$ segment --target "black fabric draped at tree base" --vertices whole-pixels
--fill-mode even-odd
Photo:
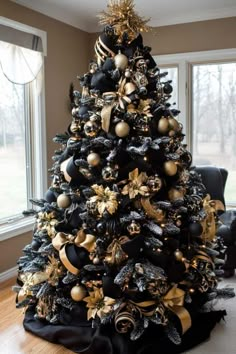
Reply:
[[[72,121],[65,134],[58,134],[54,140],[62,146],[55,152],[52,174],[52,183],[43,200],[31,200],[38,208],[32,242],[24,248],[24,255],[18,261],[19,268],[18,283],[14,288],[17,293],[17,307],[27,307],[24,322],[25,329],[51,342],[60,343],[77,353],[96,354],[125,354],[182,353],[208,338],[216,323],[227,314],[223,311],[215,311],[210,304],[215,298],[234,296],[232,289],[217,289],[216,262],[219,244],[216,235],[218,210],[225,209],[221,201],[211,199],[196,171],[191,169],[191,155],[183,141],[184,137],[182,124],[177,119],[179,112],[168,103],[172,90],[171,82],[166,79],[167,72],[161,73],[150,53],[151,48],[144,46],[140,32],[147,31],[146,20],[135,14],[133,0],[111,0],[107,11],[100,14],[101,23],[106,26],[95,44],[96,60],[90,61],[89,72],[79,78],[82,89],[82,94],[71,85],[70,94]]]

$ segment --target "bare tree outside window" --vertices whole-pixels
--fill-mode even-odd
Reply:
[[[213,165],[226,168],[229,174],[226,186],[225,196],[227,203],[236,203],[236,108],[236,63],[218,63],[216,64],[209,64],[193,65],[192,69],[193,79],[193,94],[192,98],[193,114],[192,146],[193,148],[193,163],[196,165]]]
[[[27,207],[27,192],[25,146],[25,121],[24,98],[24,85],[17,85],[10,82],[4,75],[0,67],[0,167],[0,188],[1,202],[0,219],[11,217],[21,214]]]

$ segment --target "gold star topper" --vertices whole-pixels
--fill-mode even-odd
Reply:
[[[128,40],[131,41],[136,38],[137,34],[140,32],[147,32],[151,28],[145,24],[150,20],[139,16],[134,10],[134,5],[133,0],[109,0],[107,7],[107,11],[102,11],[98,16],[100,19],[100,25],[110,25],[115,29],[115,33],[119,38],[117,39],[121,41],[124,32],[126,32],[128,36]]]

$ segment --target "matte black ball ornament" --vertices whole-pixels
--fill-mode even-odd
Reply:
[[[192,222],[194,223],[190,223],[189,226],[189,231],[192,236],[197,237],[201,236],[202,232],[203,232],[203,228],[201,224],[198,222]]]

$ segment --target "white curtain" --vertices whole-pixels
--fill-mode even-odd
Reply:
[[[41,69],[43,65],[44,58],[43,57],[43,53],[25,48],[12,44],[0,40],[0,64],[4,74],[8,79],[10,81],[17,84],[26,84],[34,80],[37,76]]]

